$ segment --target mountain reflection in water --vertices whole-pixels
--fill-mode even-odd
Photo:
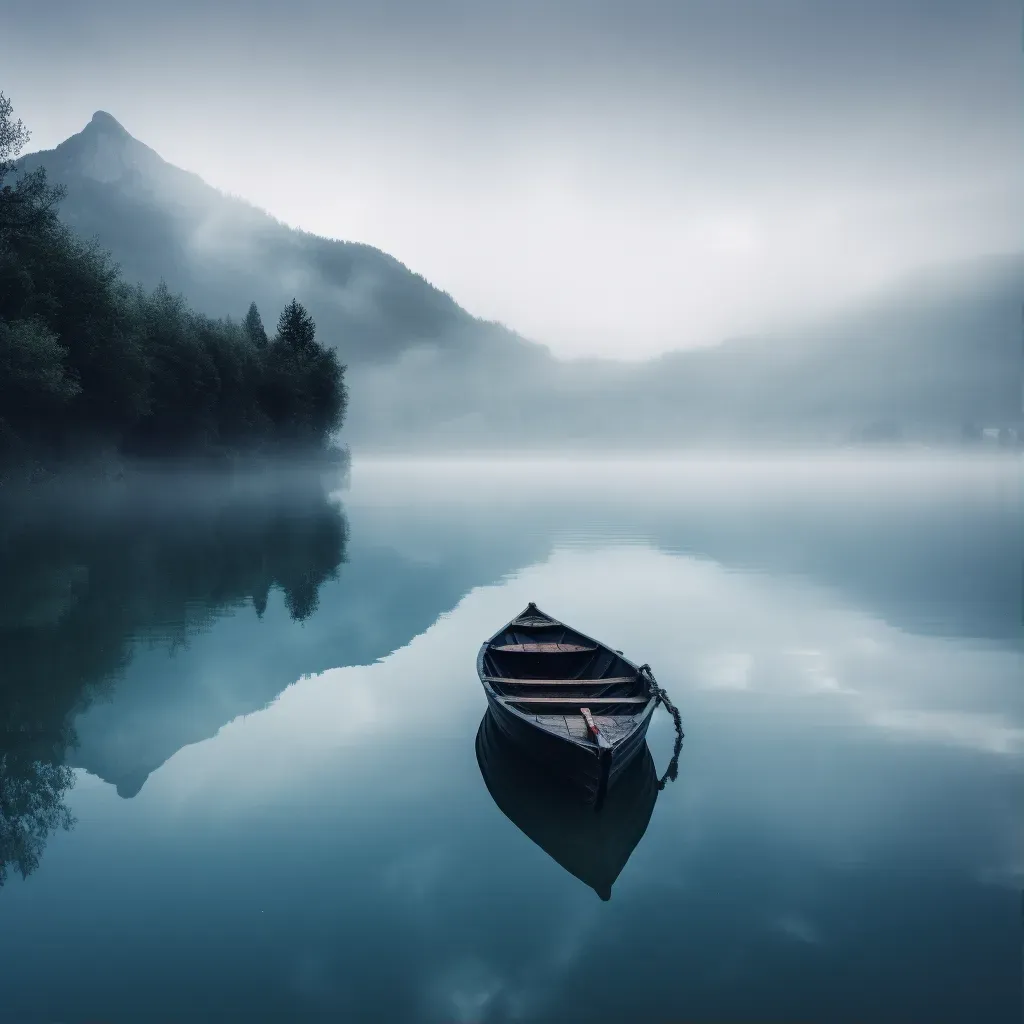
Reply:
[[[181,649],[220,618],[248,605],[253,616],[263,616],[271,590],[280,590],[290,618],[303,622],[317,610],[322,583],[335,578],[346,557],[348,527],[340,506],[331,502],[319,477],[292,477],[256,492],[235,482],[167,476],[117,491],[97,490],[91,502],[76,503],[69,509],[52,502],[5,507],[0,518],[0,644],[3,654],[3,685],[0,689],[0,886],[11,869],[25,877],[37,867],[50,833],[74,824],[63,797],[75,780],[69,762],[82,746],[74,720],[88,709],[109,699],[130,663],[148,648]],[[123,798],[135,796],[159,760],[108,777]],[[266,705],[291,679],[282,679],[250,709]],[[178,688],[187,695],[193,680],[177,679]],[[219,716],[206,732],[213,736],[225,719]]]
[[[549,775],[501,733],[488,710],[481,721],[476,738],[477,759],[485,784],[498,807],[519,829],[566,870],[592,888],[604,902],[610,899],[612,886],[648,827],[659,790],[653,759],[646,741],[643,749],[610,790],[599,812],[582,800],[578,794]]]

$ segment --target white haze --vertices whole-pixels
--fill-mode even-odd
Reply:
[[[20,12],[0,50],[5,89],[35,133],[34,146],[49,147],[82,127],[95,108],[106,109],[164,158],[308,231],[372,244],[394,255],[481,317],[502,321],[563,356],[638,358],[773,327],[843,305],[926,264],[1018,248],[1022,196],[1018,102],[1019,12],[1008,0],[946,1],[928,8],[906,0],[822,8],[792,0],[668,6],[648,1],[633,9],[611,3],[558,12],[527,3],[520,12],[496,3],[409,6],[394,0],[379,15],[350,3],[327,5],[302,0],[288,16],[262,3],[216,15],[185,4],[190,31],[174,27],[168,13],[107,0],[88,18],[75,10],[56,29]]]

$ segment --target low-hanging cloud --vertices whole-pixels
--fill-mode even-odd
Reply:
[[[378,245],[454,295],[470,312],[511,325],[562,355],[599,354],[638,358],[805,316],[865,293],[926,263],[1016,248],[1024,188],[1019,181],[1019,10],[1010,0],[894,0],[823,4],[808,0],[566,3],[336,3],[180,5],[173,10],[106,0],[87,9],[61,3],[44,18],[28,4],[11,15],[0,48],[6,89],[44,147],[79,129],[97,106],[108,110],[167,159],[309,231]]]

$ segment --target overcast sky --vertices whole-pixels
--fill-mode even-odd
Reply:
[[[0,22],[0,85],[33,133],[32,148],[51,148],[103,108],[165,158],[307,230],[382,247],[453,295],[473,313],[506,323],[564,355],[600,354],[634,357],[710,341],[827,308],[927,263],[1019,248],[1024,209],[1020,6],[1018,0],[593,0],[376,0],[219,1],[55,0],[7,6]]]

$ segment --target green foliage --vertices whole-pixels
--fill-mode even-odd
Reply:
[[[265,348],[269,340],[255,302],[252,302],[243,322],[243,328],[252,343],[259,348]]]
[[[279,319],[277,336],[276,341],[297,352],[304,351],[310,348],[314,344],[315,324],[312,318],[298,301],[293,298],[283,311]]]
[[[7,170],[10,164],[18,155],[27,143],[30,137],[30,133],[25,127],[21,120],[13,121],[11,116],[13,111],[13,106],[10,100],[0,91],[0,174]]]
[[[64,793],[74,785],[74,772],[63,763],[31,756],[24,756],[15,751],[5,751],[0,754],[0,888],[5,883],[10,867],[25,878],[37,867],[49,835],[59,829],[68,830],[74,825],[74,819],[63,801]]]
[[[32,419],[38,411],[49,411],[75,397],[81,391],[78,382],[69,375],[66,365],[67,351],[44,323],[39,320],[31,319],[0,322],[0,406],[7,416],[22,419]]]
[[[29,136],[20,121],[12,122],[10,101],[0,96],[0,473],[20,462],[51,464],[97,447],[139,457],[219,453],[233,454],[304,449],[324,451],[343,420],[347,399],[343,368],[334,353],[316,341],[314,321],[295,298],[284,310],[272,345],[253,302],[241,326],[198,314],[162,284],[151,293],[125,285],[109,255],[96,244],[79,239],[58,220],[57,210],[65,191],[49,184],[43,168],[15,176],[13,159]]]
[[[343,377],[344,371],[334,350],[326,349],[314,343],[312,322],[301,306],[293,300],[282,316],[278,334],[267,351],[267,374],[264,395],[265,406],[278,434],[293,444],[303,445],[318,437],[327,436],[341,425],[347,398]]]

